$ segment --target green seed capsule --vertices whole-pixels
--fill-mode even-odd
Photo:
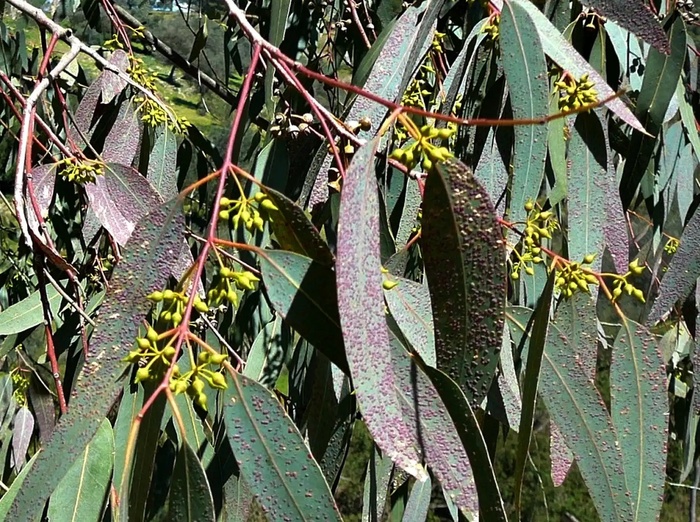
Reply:
[[[205,384],[203,380],[197,377],[195,377],[195,378],[191,384],[191,386],[192,390],[196,393],[200,393],[204,390]]]
[[[214,373],[212,376],[212,386],[216,388],[222,389],[226,389],[227,385],[225,377],[220,373]]]
[[[167,346],[167,347],[163,349],[162,354],[167,360],[171,360],[175,354],[176,352],[175,348],[172,346]]]
[[[203,351],[198,354],[198,365],[204,365],[209,363],[210,359],[210,355],[208,351]]]
[[[163,300],[163,292],[157,291],[155,291],[146,297],[148,299],[154,302],[159,302]]]
[[[594,262],[596,255],[594,254],[589,254],[585,256],[584,255],[583,262],[585,264],[590,264]]]
[[[142,350],[146,350],[150,348],[151,344],[148,339],[142,338],[138,338],[136,339],[138,347]]]
[[[145,368],[139,368],[136,373],[135,383],[136,382],[140,382],[148,380],[150,377],[150,373],[149,369],[144,367]]]
[[[205,394],[201,393],[197,396],[196,401],[197,405],[204,410],[207,410],[207,397]]]
[[[153,328],[149,327],[147,331],[146,337],[151,343],[155,343],[158,339],[158,334]]]
[[[228,356],[225,354],[212,354],[210,358],[210,363],[215,365],[219,365],[223,363],[227,358]]]

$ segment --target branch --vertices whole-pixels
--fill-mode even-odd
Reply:
[[[144,30],[143,33],[145,41],[152,46],[167,59],[185,73],[209,89],[215,94],[234,107],[238,102],[238,96],[209,76],[201,71],[200,69],[160,40],[148,30]],[[125,22],[134,27],[143,27],[142,23],[123,8],[115,4],[114,8],[119,17]]]

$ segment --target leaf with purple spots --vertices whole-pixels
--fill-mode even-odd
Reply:
[[[255,496],[268,520],[341,520],[330,489],[296,425],[285,412],[276,397],[266,388],[255,381],[237,373],[232,373],[227,389],[224,393],[224,416],[228,438],[240,470],[240,476]]]

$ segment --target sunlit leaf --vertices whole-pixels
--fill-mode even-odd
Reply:
[[[177,195],[177,141],[175,135],[165,124],[157,133],[154,145],[149,158],[148,166],[147,179],[161,196],[166,200],[173,198]]]
[[[291,419],[286,414],[273,394],[258,383],[239,374],[232,374],[228,387],[224,394],[224,417],[227,428],[227,435],[240,470],[240,474],[268,516],[274,520],[289,518],[295,520],[341,520],[329,488],[316,462],[310,453],[301,435]]]
[[[0,335],[5,336],[23,332],[42,323],[44,318],[40,292],[37,290],[28,297],[0,312]],[[47,296],[52,307],[53,308],[59,304],[62,298],[52,285],[46,287]]]
[[[412,426],[402,415],[400,400],[396,387],[397,382],[390,347],[390,338],[384,315],[383,277],[381,271],[379,220],[379,199],[374,166],[374,155],[379,142],[376,138],[356,151],[347,173],[341,196],[338,232],[336,274],[340,320],[347,357],[357,397],[364,420],[377,445],[400,467],[417,478],[423,478],[425,474],[415,445],[416,441]]]
[[[17,471],[21,470],[24,464],[29,444],[35,427],[34,417],[31,411],[25,405],[16,412],[13,422],[12,445],[12,454],[15,466],[14,466]]]

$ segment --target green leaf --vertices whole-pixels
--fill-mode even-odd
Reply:
[[[516,2],[510,2],[505,0],[501,17],[499,42],[502,50],[501,54],[504,71],[508,84],[514,119],[528,119],[540,117],[549,104],[549,87],[544,52],[534,23],[525,10]],[[513,153],[513,177],[511,186],[510,221],[515,222],[524,221],[526,214],[524,206],[527,200],[537,198],[542,180],[547,152],[548,128],[543,125],[519,125],[514,127],[515,137],[515,145]]]
[[[54,522],[80,522],[100,519],[103,512],[103,506],[106,499],[113,467],[114,441],[111,424],[106,418],[101,424],[94,437],[86,447],[78,460],[73,463],[70,469],[51,496],[48,511],[48,519]]]
[[[543,355],[550,318],[550,314],[554,284],[556,274],[553,270],[548,279],[546,285],[539,298],[534,313],[534,321],[527,354],[527,359],[523,384],[522,412],[518,432],[518,441],[514,477],[514,502],[516,518],[520,519],[522,483],[531,440],[535,413],[537,394]]]
[[[364,483],[362,510],[362,520],[367,521],[376,521],[384,519],[384,513],[386,505],[386,499],[394,466],[393,462],[387,457],[383,457],[377,447],[374,445],[367,467]]]
[[[208,39],[208,19],[206,15],[201,18],[201,24],[196,34],[188,59],[189,62],[193,62],[197,59],[204,48]],[[276,46],[280,43],[278,42],[272,44]]]
[[[430,294],[427,286],[404,278],[396,278],[397,285],[389,290],[384,289],[384,296],[390,312],[406,339],[428,365],[436,366],[435,342]]]
[[[270,5],[269,32],[267,40],[272,46],[279,47],[283,41],[290,12],[291,0],[271,0]],[[275,68],[270,66],[266,72],[264,89],[267,108],[270,113],[273,111],[274,107],[273,83],[275,75]]]
[[[428,511],[430,507],[432,488],[432,482],[429,476],[426,480],[421,482],[417,481],[413,484],[409,498],[407,502],[402,522],[423,522],[427,519]]]
[[[438,368],[442,369],[464,389],[473,407],[477,407],[488,392],[498,362],[504,323],[505,249],[495,210],[488,196],[465,165],[454,160],[439,164],[428,176],[425,188],[422,231],[423,252],[433,311]]]
[[[173,198],[177,195],[177,141],[176,137],[166,124],[157,133],[154,145],[149,158],[148,166],[147,179],[161,196],[166,200]]]
[[[259,261],[264,283],[270,300],[277,311],[291,327],[312,344],[342,370],[349,374],[339,319],[334,270],[298,254],[282,251],[261,251],[259,257]]]
[[[663,501],[666,473],[667,439],[667,418],[669,406],[667,396],[667,379],[664,362],[657,342],[645,327],[630,320],[625,320],[614,343],[610,373],[611,412],[613,423],[618,433],[624,468],[634,510],[634,521],[658,520]]]
[[[172,475],[172,479],[169,496],[168,511],[169,520],[196,521],[206,522],[215,520],[214,502],[204,469],[197,455],[186,441],[182,441],[180,446]]]
[[[8,490],[4,493],[0,499],[0,520],[6,520],[11,506],[15,498],[20,490],[27,475],[31,470],[34,463],[38,457],[39,453],[36,453],[25,465],[22,470],[12,482]]]
[[[283,410],[279,402],[271,392],[256,382],[241,375],[234,373],[224,394],[224,418],[227,429],[227,435],[240,470],[240,475],[252,492],[271,520],[341,520],[329,488],[317,463],[313,458],[296,426]]]
[[[140,221],[124,251],[124,257],[115,269],[91,339],[91,354],[78,377],[68,413],[61,418],[49,443],[45,445],[36,463],[12,506],[11,517],[15,520],[33,520],[41,513],[45,501],[67,472],[70,466],[79,456],[97,431],[123,387],[118,380],[127,368],[122,359],[127,353],[151,305],[144,297],[151,292],[164,287],[174,260],[173,253],[178,252],[182,241],[183,220],[180,201],[174,200],[157,209]]]
[[[124,468],[126,464],[125,460],[129,435],[132,425],[142,406],[144,398],[144,391],[143,386],[126,384],[115,422],[113,432],[115,444],[114,467],[112,482],[113,486],[118,493],[122,490],[122,481],[124,477]],[[119,520],[119,507],[110,503],[111,512],[114,520]],[[136,392],[130,392],[131,388],[135,388]]]
[[[568,251],[570,260],[581,261],[586,254],[598,254],[592,266],[596,270],[600,265],[604,243],[603,232],[606,220],[606,206],[610,197],[605,181],[607,176],[607,150],[602,125],[596,113],[582,113],[577,116],[569,144],[570,174],[568,184]]]
[[[274,320],[266,324],[256,337],[250,349],[243,372],[245,376],[253,379],[269,389],[273,388],[283,367],[286,356],[286,352],[292,341],[289,332],[289,328],[285,328],[281,317],[277,315]]]
[[[42,323],[44,318],[40,292],[37,290],[28,297],[0,312],[0,336],[6,336],[23,332]],[[45,288],[50,304],[53,310],[61,301],[62,297],[51,284]]]
[[[563,69],[567,71],[578,79],[585,74],[589,75],[590,80],[594,83],[600,99],[605,99],[615,94],[615,93],[598,73],[574,48],[562,35],[561,33],[534,4],[527,0],[511,0],[511,4],[516,4],[528,13],[537,30],[545,53]],[[643,126],[621,99],[617,98],[608,102],[606,106],[626,123],[640,132],[646,132]]]
[[[364,420],[375,442],[386,455],[400,467],[417,478],[423,478],[426,474],[420,462],[413,428],[403,416],[399,397],[395,390],[397,377],[394,373],[389,333],[385,319],[385,309],[381,268],[379,215],[380,209],[374,157],[380,139],[376,137],[356,152],[346,174],[341,197],[338,230],[336,275],[340,320],[345,347],[354,387]]]
[[[271,227],[277,241],[282,249],[292,251],[310,258],[323,265],[330,266],[334,263],[334,258],[328,246],[312,223],[301,208],[281,193],[266,187],[264,191],[277,207],[280,212],[274,212]]]
[[[552,419],[558,426],[572,452],[576,456],[579,470],[587,486],[602,522],[616,522],[622,520],[635,520],[625,478],[622,457],[615,428],[600,395],[591,381],[590,374],[582,365],[589,361],[594,363],[597,343],[594,306],[589,296],[576,293],[572,299],[563,302],[550,326],[542,366],[539,390]]]
[[[187,443],[189,449],[197,454],[202,466],[206,466],[211,462],[214,453],[214,449],[205,435],[205,430],[201,419],[194,408],[193,401],[186,394],[179,394],[175,396],[175,403],[184,425],[185,433],[180,433],[180,424],[173,419],[174,426],[178,429],[179,439],[181,443]],[[211,431],[211,425],[206,428]]]

